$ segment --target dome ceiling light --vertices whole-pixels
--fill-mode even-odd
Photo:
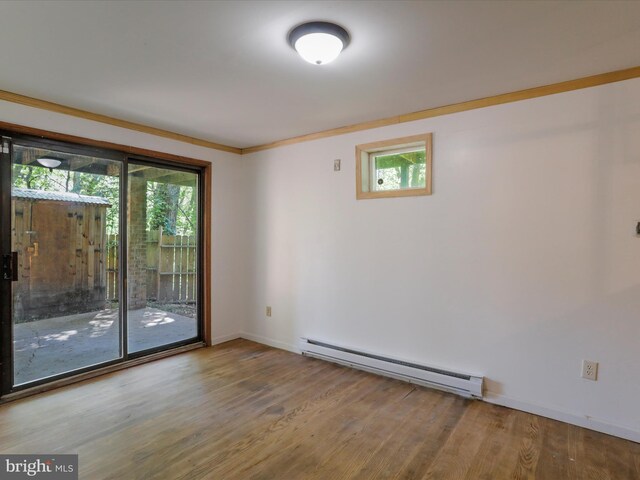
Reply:
[[[45,156],[37,159],[37,162],[41,165],[47,168],[51,171],[55,168],[59,167],[61,165],[62,161],[61,159],[53,157],[49,157]]]
[[[310,63],[317,65],[323,65],[335,60],[342,50],[347,47],[350,41],[350,37],[347,31],[338,25],[332,23],[315,21],[302,24],[296,27],[289,33],[288,38],[289,43],[299,54],[303,59]]]

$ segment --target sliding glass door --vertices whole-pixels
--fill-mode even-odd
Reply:
[[[191,172],[153,166],[147,163],[130,162],[128,172],[128,289],[127,313],[128,323],[128,350],[132,353],[158,348],[198,337],[198,278],[197,274],[199,233],[198,184],[198,174]]]
[[[94,156],[14,143],[11,158],[11,251],[15,253],[15,281],[11,282],[12,303],[13,367],[14,385],[20,385],[121,358],[120,333],[120,315],[117,305],[110,303],[107,294],[107,273],[104,267],[111,239],[119,236],[121,162]]]
[[[33,138],[7,135],[3,139],[0,155],[2,279],[1,297],[2,393],[7,393],[165,349],[202,340],[200,297],[201,171],[145,158],[131,158],[123,153]]]

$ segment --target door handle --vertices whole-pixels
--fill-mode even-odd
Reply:
[[[18,252],[11,252],[10,254],[6,254],[2,256],[2,264],[3,280],[18,281]]]

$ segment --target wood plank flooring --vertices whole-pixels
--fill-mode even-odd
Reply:
[[[213,348],[197,350],[0,406],[0,453],[79,453],[80,479],[284,479],[436,479],[550,479],[640,479],[640,444],[635,443],[525,413],[415,386],[271,348],[244,340],[236,340]]]

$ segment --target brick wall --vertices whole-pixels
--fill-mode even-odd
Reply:
[[[132,310],[146,307],[147,299],[147,289],[146,285],[147,277],[147,262],[146,201],[147,181],[143,178],[133,176],[129,177],[129,199],[128,220],[129,224],[128,237],[129,248],[128,265],[128,308]]]

